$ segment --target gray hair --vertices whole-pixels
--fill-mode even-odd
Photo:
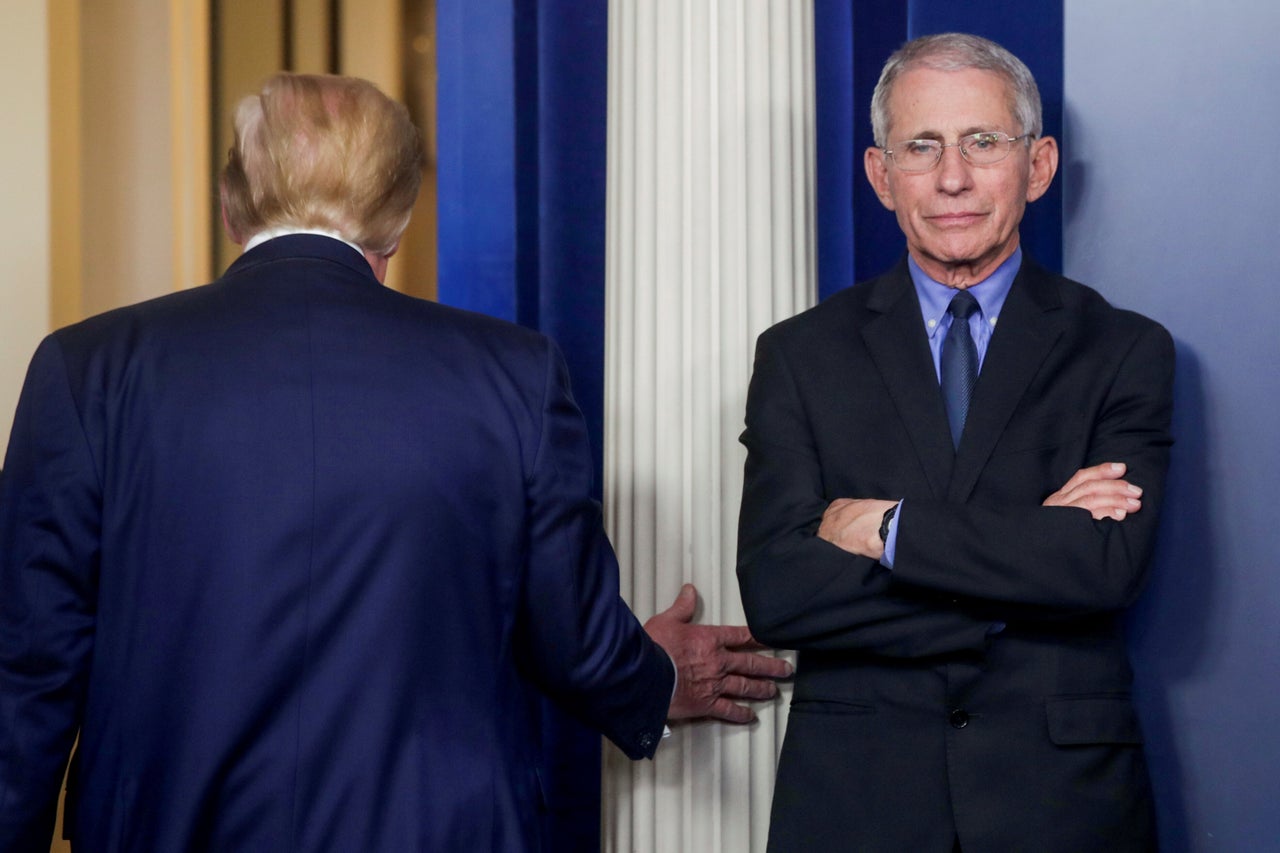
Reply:
[[[1039,91],[1031,72],[1021,60],[995,42],[975,35],[960,33],[945,33],[921,37],[908,42],[891,55],[884,67],[872,97],[871,116],[874,139],[877,147],[887,147],[890,119],[888,107],[893,86],[901,75],[910,70],[924,68],[942,71],[956,71],[974,69],[997,73],[1008,82],[1011,98],[1010,111],[1020,126],[1019,133],[1039,137],[1042,132],[1042,109]]]

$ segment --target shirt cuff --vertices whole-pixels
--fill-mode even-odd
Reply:
[[[673,657],[663,649],[671,663],[673,674],[673,684],[669,701],[674,700],[678,684],[678,669]],[[664,724],[662,739],[664,740],[670,737],[672,733],[669,724]]]
[[[905,501],[900,500],[894,515],[890,521],[888,532],[884,545],[884,552],[879,562],[887,568],[892,569],[896,554],[896,543],[899,523],[901,518]]]

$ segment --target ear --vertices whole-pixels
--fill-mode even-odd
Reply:
[[[389,260],[398,250],[398,242],[391,247],[387,253],[376,253],[369,250],[363,250],[364,257],[369,264],[376,278],[380,283],[385,284]]]
[[[229,222],[225,198],[220,194],[220,204],[221,220],[224,231],[231,242],[238,245],[243,245],[245,241],[242,236],[235,232]]]
[[[1047,191],[1057,170],[1059,162],[1059,153],[1056,141],[1053,137],[1046,136],[1032,141],[1029,169],[1030,171],[1026,199],[1028,203],[1036,201]]]
[[[876,147],[868,147],[864,154],[864,168],[867,178],[878,198],[886,208],[892,211],[895,207],[889,187],[888,168],[884,152]]]

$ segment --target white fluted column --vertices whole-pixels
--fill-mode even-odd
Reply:
[[[735,573],[736,528],[744,452],[738,442],[756,336],[771,324],[811,305],[815,296],[813,42],[811,0],[610,0],[605,458],[605,512],[623,570],[623,592],[642,617],[669,606],[684,581],[696,583],[704,600],[699,622],[742,623],[743,616]],[[703,723],[679,726],[653,762],[631,763],[609,747],[605,760],[604,847],[607,851],[651,853],[763,851],[777,754],[785,721],[785,698],[759,709],[760,722],[748,728]]]

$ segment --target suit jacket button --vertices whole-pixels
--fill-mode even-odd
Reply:
[[[648,750],[655,744],[655,736],[651,733],[643,733],[640,739],[640,745],[643,750]]]
[[[949,714],[948,720],[951,726],[957,729],[961,729],[967,726],[970,720],[969,714],[964,709],[954,709]]]

